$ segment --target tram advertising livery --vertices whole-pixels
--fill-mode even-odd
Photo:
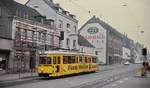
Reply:
[[[80,53],[65,52],[55,51],[47,51],[42,54],[40,54],[39,64],[37,69],[38,73],[39,76],[46,77],[57,77],[67,75],[83,73],[88,72],[94,72],[98,71],[99,65],[98,67],[97,61],[97,57],[95,55]]]

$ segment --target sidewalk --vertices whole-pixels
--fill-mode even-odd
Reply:
[[[24,73],[10,74],[5,73],[4,75],[4,72],[0,72],[0,82],[13,81],[22,80],[23,79],[27,79],[35,77],[39,76],[38,75],[36,72],[32,73],[28,72]]]

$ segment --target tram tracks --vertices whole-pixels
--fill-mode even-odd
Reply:
[[[137,71],[137,69],[134,69],[134,70],[122,73],[115,74],[115,75],[103,78],[101,78],[95,81],[85,83],[77,86],[71,88],[99,88],[104,87],[104,86],[116,81],[129,76],[133,76]]]

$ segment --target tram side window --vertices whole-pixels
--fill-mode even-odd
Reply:
[[[79,63],[82,63],[82,57],[80,55],[79,59]]]
[[[71,56],[68,56],[68,63],[71,64],[72,62],[72,61],[71,58],[72,60]]]
[[[72,56],[72,57],[71,61],[72,59],[72,63],[76,63],[75,60],[75,56]]]
[[[48,64],[45,62],[47,62],[45,57],[40,57],[40,62],[38,63],[43,64]]]
[[[88,62],[91,63],[91,58],[88,58]]]
[[[68,62],[68,57],[67,56],[63,56],[63,64],[67,64]]]
[[[96,58],[92,58],[92,63],[96,63]]]
[[[60,64],[60,56],[58,56],[58,64]]]
[[[85,63],[88,63],[88,59],[89,58],[85,57]]]
[[[56,64],[56,57],[53,57],[53,64]]]
[[[51,64],[52,62],[51,58],[50,56],[47,60],[47,64]]]
[[[75,57],[76,63],[78,63],[78,57],[77,56]]]

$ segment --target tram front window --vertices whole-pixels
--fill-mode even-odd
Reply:
[[[47,64],[47,59],[44,57],[40,57],[40,64]]]

